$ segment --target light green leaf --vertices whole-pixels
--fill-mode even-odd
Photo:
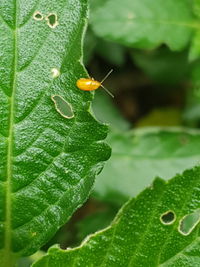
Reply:
[[[192,0],[193,4],[193,10],[196,16],[197,15],[199,18],[200,16],[200,1],[198,0]]]
[[[190,60],[195,60],[199,58],[200,56],[200,32],[198,27],[198,31],[195,34],[194,39],[193,39],[191,44],[190,55],[189,53]],[[192,0],[193,4],[193,11],[195,15],[199,18],[200,18],[200,1],[198,0]]]
[[[200,150],[200,132],[198,131],[176,130],[172,128],[166,128],[166,130],[157,128],[148,129],[144,129],[133,131],[123,135],[117,132],[110,134],[108,142],[112,147],[112,155],[110,159],[107,163],[103,171],[97,179],[95,186],[95,197],[108,201],[114,202],[119,204],[131,197],[135,196],[145,188],[150,185],[154,178],[157,176],[167,179],[182,171],[195,165],[200,162],[199,152]]]
[[[153,0],[123,0],[123,4],[121,0],[109,0],[101,2],[101,5],[95,4],[92,5],[93,9],[92,9],[90,22],[95,33],[99,36],[111,41],[117,42],[130,47],[147,48],[152,48],[164,43],[168,45],[173,50],[181,50],[187,45],[191,37],[193,30],[198,26],[192,13],[192,5],[190,1],[186,0]]]
[[[0,97],[1,101],[0,108],[0,208],[0,266],[12,266],[14,257],[32,254],[43,245],[87,198],[94,182],[94,176],[103,168],[103,162],[110,156],[110,148],[102,141],[106,136],[108,127],[97,122],[88,111],[92,97],[92,93],[80,91],[76,86],[76,79],[88,76],[82,65],[81,45],[83,32],[87,21],[87,0],[43,0],[39,1],[31,0],[18,0],[14,1],[0,1]],[[57,110],[51,98],[54,95],[59,95],[71,106],[74,118],[64,118]]]
[[[197,31],[195,34],[195,35],[192,41],[189,55],[189,59],[192,61],[193,61],[199,58],[200,56],[200,31]]]
[[[58,266],[62,267],[79,266],[83,266],[87,267],[92,266],[133,266],[142,267],[146,266],[157,267],[173,267],[177,266],[186,267],[196,267],[200,265],[200,249],[199,226],[194,228],[190,234],[186,236],[179,232],[179,222],[185,215],[195,211],[199,208],[200,198],[199,189],[200,191],[200,167],[197,167],[192,170],[185,171],[182,175],[178,175],[168,182],[165,182],[159,178],[155,180],[152,186],[146,189],[135,199],[130,200],[120,211],[114,221],[109,227],[90,236],[77,248],[69,248],[66,250],[61,250],[56,247],[50,248],[47,255],[33,265],[35,267],[51,267]],[[161,218],[162,214],[166,214],[167,210],[173,212],[175,217],[170,225],[162,224]]]

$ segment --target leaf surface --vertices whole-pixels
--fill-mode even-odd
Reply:
[[[123,4],[121,0],[106,0],[102,1],[97,1],[97,3],[92,5],[93,9],[90,22],[95,33],[99,36],[111,41],[117,42],[130,47],[147,48],[152,48],[164,43],[168,45],[173,50],[181,50],[187,45],[191,37],[193,30],[198,27],[197,23],[192,12],[192,8],[191,1],[185,0],[165,0],[167,1],[159,0],[150,1],[152,0],[123,0]]]
[[[81,63],[82,57],[81,51],[83,34],[86,25],[88,8],[87,0],[39,0],[17,0],[15,1],[0,1],[0,96],[1,100],[0,111],[0,217],[0,266],[11,266],[13,254],[28,255],[39,249],[87,198],[94,181],[94,176],[103,168],[103,162],[110,156],[110,148],[102,141],[106,136],[108,127],[99,123],[92,117],[89,111],[92,94],[79,90],[76,86],[76,79],[88,76]],[[55,94],[64,99],[72,109],[74,117],[70,119],[64,118],[57,110],[51,98]]]
[[[121,204],[122,203],[129,198],[135,196],[141,192],[145,187],[150,185],[155,177],[161,177],[165,179],[168,179],[176,174],[181,172],[187,168],[190,168],[199,163],[200,137],[199,131],[176,130],[170,127],[163,130],[158,128],[146,129],[146,128],[126,133],[113,132],[109,136],[108,142],[112,147],[112,155],[110,159],[107,163],[103,171],[97,178],[95,186],[95,196],[101,199]]]
[[[200,249],[199,226],[196,226],[188,236],[184,235],[178,230],[180,221],[184,216],[198,210],[200,201],[200,166],[196,168],[186,171],[181,175],[178,175],[169,181],[165,182],[157,177],[152,186],[144,190],[136,199],[132,199],[124,205],[113,222],[109,227],[90,236],[77,248],[69,248],[66,250],[61,250],[57,247],[50,248],[47,255],[42,258],[32,266],[37,267],[44,266],[49,267],[58,266],[62,267],[69,266],[127,266],[176,267],[176,266],[189,267],[200,266]],[[163,224],[161,218],[168,212],[175,215],[171,224]]]

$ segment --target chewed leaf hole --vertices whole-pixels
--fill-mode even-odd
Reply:
[[[185,235],[185,236],[190,234],[200,221],[200,209],[197,210],[193,213],[187,215],[182,218],[179,223],[178,231],[183,235]]]
[[[168,225],[170,225],[174,223],[176,219],[176,216],[174,212],[172,211],[168,211],[166,212],[160,216],[160,220],[163,224]]]
[[[58,24],[58,19],[56,14],[54,13],[50,13],[46,18],[48,26],[52,28],[55,28]]]
[[[38,21],[44,20],[42,19],[44,18],[43,15],[40,13],[42,12],[37,11],[33,14],[33,18]]]
[[[53,95],[51,98],[53,101],[55,105],[56,110],[64,117],[70,119],[74,117],[74,115],[72,107],[70,103],[69,103],[60,96],[58,95]]]
[[[53,78],[57,78],[60,74],[60,73],[59,69],[55,68],[53,68],[52,67],[51,72]]]

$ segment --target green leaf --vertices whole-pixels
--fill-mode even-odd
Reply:
[[[33,263],[38,260],[46,254],[44,251],[40,250],[39,249],[36,253],[28,257],[25,257],[19,258],[17,262],[15,267],[30,267],[32,263]]]
[[[189,55],[189,59],[192,61],[193,61],[199,58],[200,56],[200,31],[197,31],[195,34],[195,35],[192,41]]]
[[[100,91],[100,90],[95,93],[95,96],[92,104],[92,108],[95,115],[100,121],[108,123],[110,126],[110,128],[113,128],[118,129],[122,131],[128,130],[130,127],[129,122],[125,120],[122,115],[117,108],[113,102],[111,97],[103,91]]]
[[[111,64],[115,66],[120,67],[124,65],[125,63],[125,61],[126,51],[124,47],[116,43],[105,41],[107,40],[101,39],[99,37],[96,47],[96,53],[99,55],[105,60]]]
[[[193,4],[193,10],[196,16],[197,15],[199,18],[200,16],[200,1],[198,0],[192,0]]]
[[[157,128],[148,129],[144,129],[128,132],[127,134],[123,133],[115,132],[109,135],[109,143],[112,147],[112,155],[110,159],[107,163],[103,171],[97,178],[95,186],[95,197],[104,200],[120,204],[129,198],[135,196],[145,188],[150,185],[154,178],[157,176],[167,179],[184,170],[190,168],[199,163],[200,139],[200,132],[198,131],[176,130],[172,128],[166,128],[166,130]]]
[[[118,44],[110,42],[108,42],[103,39],[97,37],[89,28],[86,33],[84,45],[84,61],[87,65],[90,62],[94,55],[94,53],[98,55],[108,62],[109,63],[119,67],[120,66],[122,66],[125,62],[125,48]]]
[[[193,40],[192,40],[190,52],[189,57],[191,61],[194,60],[198,59],[200,56],[200,47],[199,49],[200,41],[200,34],[199,27],[197,31],[198,32],[196,32]],[[200,1],[198,0],[192,0],[193,4],[193,11],[195,15],[199,18],[200,18]]]
[[[130,200],[120,211],[111,226],[88,237],[79,247],[65,250],[61,250],[56,247],[50,248],[47,255],[33,265],[34,267],[73,266],[130,266],[173,267],[177,266],[186,267],[200,266],[199,226],[194,228],[190,234],[186,236],[179,231],[179,221],[186,215],[198,209],[200,201],[200,166],[191,170],[185,171],[182,175],[178,175],[168,182],[165,182],[159,178],[155,180],[152,186],[146,189],[135,199]],[[171,224],[164,224],[160,218],[169,211],[175,215]]]
[[[88,28],[85,36],[84,43],[84,51],[83,56],[84,56],[83,60],[85,65],[87,65],[90,61],[92,58],[95,51],[95,47],[97,42],[97,38],[90,29],[91,28]]]
[[[95,33],[99,36],[111,41],[117,42],[130,47],[147,48],[152,48],[164,43],[168,45],[173,50],[181,50],[188,44],[194,29],[198,26],[192,13],[192,6],[189,0],[165,0],[167,1],[159,0],[124,0],[122,5],[122,0],[109,0],[101,2],[101,5],[94,4],[92,9],[90,22]]]
[[[0,214],[0,266],[12,266],[14,257],[32,254],[42,246],[87,198],[94,182],[95,174],[100,172],[103,166],[103,161],[107,160],[110,154],[110,148],[102,140],[107,136],[107,126],[97,122],[89,112],[92,93],[79,90],[76,86],[76,79],[88,76],[82,64],[82,39],[87,20],[88,7],[87,0],[45,0],[40,1],[28,0],[19,1],[0,1],[0,16],[0,97],[1,101],[0,112]],[[51,98],[54,95],[59,95],[71,106],[74,118],[64,118],[57,110]]]
[[[143,51],[133,50],[131,54],[135,64],[139,67],[155,82],[160,83],[164,85],[171,85],[176,84],[185,80],[187,72],[189,68],[188,59],[188,54],[186,51],[180,52],[174,52],[170,51],[167,47],[162,47],[155,50],[147,51]]]

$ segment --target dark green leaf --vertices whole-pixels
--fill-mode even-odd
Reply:
[[[87,198],[94,182],[94,176],[103,168],[103,162],[110,156],[110,148],[100,140],[105,139],[107,132],[107,126],[98,123],[88,111],[92,97],[92,93],[80,91],[76,86],[76,79],[87,76],[81,62],[81,48],[82,36],[87,20],[87,0],[45,0],[39,1],[27,0],[19,1],[0,1],[0,96],[1,100],[0,111],[0,212],[0,266],[12,266],[13,258],[20,255],[28,255],[40,248]],[[65,118],[57,111],[51,97],[58,94],[69,103],[74,114],[72,119]],[[40,17],[36,16],[39,11]]]
[[[154,81],[165,85],[168,84],[175,84],[186,79],[186,74],[189,68],[188,59],[188,53],[184,51],[185,52],[172,52],[165,47],[156,50],[148,51],[133,51],[131,55],[132,55],[134,62],[138,66]]]
[[[84,64],[88,64],[90,61],[94,53],[96,44],[97,42],[97,38],[90,29],[87,29],[86,35],[84,41],[84,54],[83,52],[84,60]]]
[[[122,115],[117,108],[112,98],[103,91],[99,91],[95,93],[95,96],[92,105],[93,110],[95,115],[100,121],[108,123],[113,128],[115,128],[121,130],[126,130],[130,128],[129,122],[124,119]]]
[[[106,60],[108,62],[113,65],[118,66],[118,67],[123,65],[125,62],[125,48],[122,46],[116,43],[110,42],[99,38],[97,44],[96,49],[96,53]]]
[[[62,250],[56,247],[50,248],[47,255],[33,265],[35,267],[51,267],[58,266],[62,267],[79,266],[83,266],[87,267],[92,266],[133,266],[142,267],[146,266],[157,267],[173,267],[177,266],[186,267],[196,267],[200,265],[199,226],[192,229],[191,233],[187,236],[182,234],[179,230],[179,223],[185,215],[195,211],[199,209],[200,197],[199,191],[200,189],[200,166],[191,170],[185,171],[182,175],[178,175],[168,182],[158,179],[155,180],[152,186],[146,189],[135,199],[130,200],[120,211],[110,227],[95,233],[87,238],[79,247]],[[175,218],[171,224],[163,224],[160,217],[168,211],[173,211]]]
[[[190,78],[192,83],[192,87],[190,91],[189,89],[187,92],[187,104],[185,110],[183,114],[183,117],[186,123],[191,127],[197,127],[200,119],[200,62],[198,61],[196,61],[193,65],[191,69]]]

